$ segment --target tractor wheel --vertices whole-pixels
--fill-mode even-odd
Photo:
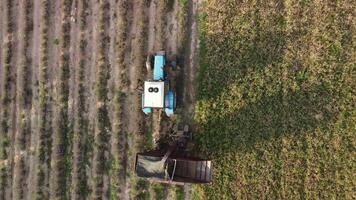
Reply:
[[[176,92],[172,93],[174,94],[174,104],[173,108],[175,111],[177,102],[177,97]]]
[[[152,56],[150,55],[148,55],[146,61],[146,67],[147,71],[151,71],[152,69]]]

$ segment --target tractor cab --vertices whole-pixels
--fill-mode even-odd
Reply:
[[[148,79],[148,80],[144,82],[144,87],[142,97],[142,111],[146,114],[152,113],[152,109],[164,109],[165,113],[169,116],[173,115],[174,113],[176,103],[175,100],[175,94],[171,88],[169,82],[166,78],[165,67],[166,63],[165,52],[158,52],[153,56],[149,56],[146,63],[146,65],[149,75],[153,77]],[[151,68],[153,63],[153,69]]]

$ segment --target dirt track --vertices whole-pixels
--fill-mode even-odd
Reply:
[[[185,117],[193,115],[195,90],[194,83],[197,64],[196,60],[198,44],[197,39],[196,19],[197,1],[189,1],[186,10],[175,0],[169,8],[162,0],[137,1],[121,0],[84,1],[77,0],[50,1],[36,0],[31,3],[22,0],[10,1],[0,1],[0,15],[3,20],[0,23],[0,41],[3,48],[0,56],[1,120],[4,124],[1,131],[2,143],[10,143],[7,147],[2,145],[0,150],[8,152],[8,157],[2,157],[0,164],[3,169],[8,169],[1,189],[4,199],[66,198],[83,199],[87,197],[106,199],[110,196],[122,199],[131,199],[140,194],[133,172],[134,156],[137,151],[143,150],[144,135],[153,134],[157,138],[165,123],[159,123],[160,115],[165,115],[156,111],[150,116],[145,116],[141,111],[141,86],[147,75],[145,60],[148,55],[160,50],[165,50],[169,60],[177,56],[184,82],[179,86],[180,106]],[[69,5],[68,10],[63,9],[65,4]]]

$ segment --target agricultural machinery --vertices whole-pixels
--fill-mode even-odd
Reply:
[[[136,155],[135,171],[138,176],[144,178],[154,181],[176,184],[193,183],[207,183],[211,182],[212,176],[212,165],[210,160],[206,160],[190,156],[188,148],[192,138],[188,125],[179,128],[175,123],[173,118],[169,118],[169,126],[164,130],[159,139],[159,147],[154,150],[147,151]],[[166,62],[166,57],[164,52],[157,52],[156,54],[147,58],[146,65],[148,73],[148,80],[144,82],[144,87],[142,97],[142,111],[147,114],[151,113],[155,109],[163,109],[168,117],[173,116],[176,105],[176,96],[173,89],[175,85],[174,78],[174,73],[169,70],[176,68],[176,61]]]
[[[175,130],[169,134],[170,141],[167,147],[149,151],[137,154],[136,157],[135,169],[136,173],[139,177],[146,178],[152,181],[181,185],[185,183],[209,183],[212,179],[212,161],[190,156],[188,151],[186,150],[187,144],[193,136],[186,125],[183,130]]]
[[[173,116],[176,105],[176,96],[174,92],[170,86],[169,80],[167,78],[166,67],[175,67],[175,61],[170,62],[170,66],[166,65],[166,59],[165,52],[161,51],[152,56],[148,56],[146,63],[147,70],[149,75],[148,80],[144,82],[144,87],[142,97],[142,111],[146,114],[152,113],[152,109],[163,109],[168,116]]]

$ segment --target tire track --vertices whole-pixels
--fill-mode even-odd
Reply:
[[[86,75],[88,78],[87,83],[88,87],[87,92],[88,125],[87,140],[87,154],[89,161],[87,168],[89,172],[88,175],[88,182],[89,196],[93,192],[94,184],[92,177],[94,177],[94,168],[93,170],[94,162],[94,153],[95,137],[96,115],[96,96],[94,90],[96,82],[97,77],[96,70],[96,66],[98,58],[97,48],[98,36],[97,29],[98,23],[97,18],[99,9],[96,0],[92,0],[88,2],[88,13],[87,11],[88,19],[87,17],[88,23],[87,27],[88,43],[86,53],[87,56]]]
[[[155,17],[156,19],[154,24],[155,26],[155,40],[154,47],[155,51],[159,51],[164,50],[165,38],[165,34],[166,10],[167,5],[165,0],[154,0],[154,2],[156,5],[156,10]]]
[[[31,51],[30,56],[32,61],[31,65],[32,77],[31,75],[32,81],[31,89],[32,91],[32,106],[30,112],[31,130],[28,143],[29,144],[27,161],[29,164],[29,170],[26,182],[27,186],[26,191],[26,199],[31,199],[32,195],[36,190],[36,180],[37,166],[39,161],[36,154],[37,146],[37,141],[39,141],[39,128],[38,126],[39,122],[38,118],[39,114],[39,94],[38,90],[39,74],[39,66],[40,60],[39,56],[40,48],[40,40],[41,36],[40,23],[41,14],[42,10],[40,8],[40,0],[35,0],[37,1],[33,1],[33,29],[32,40],[30,44],[29,51]]]

